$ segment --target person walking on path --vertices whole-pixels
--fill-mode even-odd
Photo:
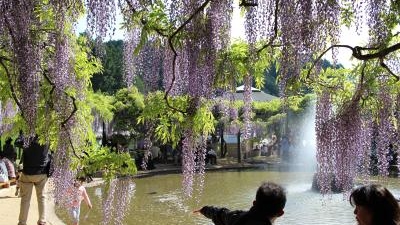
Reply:
[[[48,147],[38,144],[38,136],[36,135],[30,142],[28,147],[23,149],[22,161],[23,165],[22,173],[19,179],[20,193],[21,200],[20,207],[19,220],[18,225],[26,225],[28,216],[33,186],[35,186],[38,204],[39,218],[37,224],[40,225],[46,225],[46,211],[45,188],[47,180],[49,158],[48,153]]]
[[[194,213],[200,213],[206,217],[212,220],[215,225],[271,225],[276,219],[284,214],[283,210],[285,206],[286,202],[286,192],[283,187],[277,184],[270,182],[264,182],[258,189],[256,193],[256,198],[253,202],[253,206],[247,211],[238,210],[232,211],[226,208],[220,208],[212,206],[205,206],[199,210],[195,210]]]

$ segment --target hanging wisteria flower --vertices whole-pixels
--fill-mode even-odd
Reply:
[[[170,109],[175,113],[182,113],[189,122],[182,127],[183,150],[183,188],[186,195],[191,196],[198,173],[197,183],[202,186],[204,182],[204,159],[208,132],[194,131],[193,118],[208,99],[213,98],[218,74],[216,67],[218,58],[230,45],[230,36],[233,7],[239,1],[227,0],[156,0],[87,0],[83,1],[73,0],[60,1],[0,0],[0,86],[7,89],[1,97],[0,133],[11,129],[2,122],[13,115],[7,99],[13,99],[12,105],[18,108],[15,112],[23,118],[17,123],[28,130],[27,140],[39,130],[56,135],[45,138],[55,146],[54,196],[61,205],[69,201],[62,195],[68,190],[76,172],[71,170],[74,154],[74,144],[81,147],[83,140],[73,131],[86,129],[83,120],[89,121],[90,108],[84,101],[90,90],[90,72],[84,71],[91,63],[78,67],[79,55],[74,55],[76,42],[72,29],[81,14],[86,10],[89,36],[101,42],[114,32],[117,10],[121,8],[124,18],[123,27],[127,29],[124,45],[124,69],[125,79],[128,87],[134,84],[135,76],[142,75],[147,91],[154,91],[162,83],[165,93],[164,100],[181,95],[188,99],[184,109]],[[245,84],[244,137],[248,138],[253,128],[251,124],[251,87],[253,83],[253,66],[261,54],[271,54],[276,49],[279,57],[276,61],[279,65],[279,83],[281,96],[285,97],[298,90],[289,90],[289,83],[300,81],[300,75],[306,64],[323,52],[330,46],[338,43],[341,24],[355,24],[358,33],[366,15],[370,37],[368,49],[353,48],[353,54],[360,54],[368,64],[379,58],[381,67],[387,64],[385,74],[377,73],[377,77],[386,76],[386,72],[398,80],[399,62],[395,49],[390,55],[380,50],[397,42],[390,30],[398,24],[395,19],[398,13],[394,2],[379,0],[343,1],[281,0],[250,0],[244,5],[246,13],[246,38],[249,45],[248,65],[244,65],[249,73],[242,77]],[[365,171],[369,166],[368,157],[371,153],[371,139],[375,140],[380,174],[386,176],[390,159],[388,155],[391,146],[399,153],[399,101],[398,87],[387,81],[376,84],[379,90],[375,96],[379,103],[374,116],[364,112],[359,100],[352,102],[342,112],[334,102],[333,93],[324,92],[318,96],[316,121],[318,174],[321,191],[327,193],[333,180],[341,189],[349,189],[358,171]],[[120,179],[111,182],[110,191],[103,203],[104,224],[121,224],[131,197],[132,185],[130,180]],[[240,130],[237,110],[231,105],[220,110],[233,121],[231,133],[237,134]],[[312,78],[317,80],[321,67],[316,64],[317,70]],[[86,72],[87,80],[83,81],[79,70]],[[362,54],[372,49],[376,52],[367,56]],[[368,58],[382,52],[386,54],[372,59]],[[332,49],[335,62],[337,50]],[[228,83],[236,86],[236,79]],[[146,140],[150,142],[150,135],[146,133]],[[265,49],[258,49],[260,42]],[[46,125],[39,124],[45,119]],[[75,116],[77,111],[83,114]]]

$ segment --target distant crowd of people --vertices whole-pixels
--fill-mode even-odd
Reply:
[[[134,150],[130,149],[129,151],[134,159],[135,159],[136,165],[139,169],[143,169],[143,159],[145,158],[145,154],[148,154],[146,159],[148,166],[146,169],[153,169],[157,163],[172,163],[175,165],[181,165],[182,157],[182,144],[178,143],[174,148],[172,144],[160,144],[154,143],[148,150],[143,141],[139,142]],[[277,157],[289,162],[300,154],[302,149],[311,148],[310,144],[306,140],[302,140],[302,143],[296,143],[299,141],[294,139],[291,135],[284,135],[279,138],[273,133],[271,136],[262,140],[257,144],[253,146],[253,151],[259,151],[259,155],[269,157]],[[228,148],[227,144],[223,138],[208,138],[205,151],[205,163],[208,165],[216,165],[220,156],[222,158],[228,155]]]
[[[155,168],[157,163],[164,164],[171,163],[179,167],[182,163],[182,156],[183,158],[182,149],[182,143],[180,142],[174,147],[170,144],[159,144],[155,143],[148,149],[142,141],[140,141],[134,150],[129,150],[132,156],[135,160],[136,165],[139,170],[145,169],[150,170]],[[213,165],[217,164],[217,153],[212,144],[210,140],[208,140],[206,145],[205,152],[205,163],[208,164]],[[147,154],[147,158],[145,160],[145,154]],[[146,160],[146,163],[143,161]]]
[[[309,140],[298,140],[291,135],[292,134],[288,134],[282,135],[279,139],[274,133],[270,136],[263,139],[258,143],[253,146],[253,151],[260,151],[259,155],[269,157],[277,157],[283,159],[281,160],[290,161],[296,158],[301,154],[303,150],[307,150],[316,146],[312,146],[312,142]]]

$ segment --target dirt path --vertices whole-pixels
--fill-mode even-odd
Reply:
[[[6,188],[0,189],[0,212],[1,224],[8,225],[18,225],[18,220],[20,205],[20,198],[15,196],[15,186],[11,186],[10,188]],[[37,224],[38,216],[38,209],[36,195],[34,187],[33,190],[28,218],[27,225],[33,225]],[[51,198],[49,196],[47,199],[47,224],[52,225],[65,225],[55,214],[54,208],[54,204]]]

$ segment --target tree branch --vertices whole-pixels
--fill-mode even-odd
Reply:
[[[77,157],[78,159],[82,159],[84,158],[83,156],[79,156],[76,152],[76,151],[73,145],[72,139],[70,133],[66,127],[64,125],[63,128],[67,133],[68,135],[68,140],[70,145],[72,149],[72,151],[76,158]]]
[[[0,60],[2,60],[6,61],[11,62],[11,59],[8,58],[4,56],[0,56]]]
[[[163,32],[167,32],[166,31],[155,27],[152,27],[154,31],[156,31],[160,36],[164,37],[168,37],[168,35]],[[132,12],[133,13],[137,13],[137,11],[134,7],[129,0],[126,0],[126,2],[128,5],[128,6]],[[148,22],[148,21],[142,18],[140,20],[143,26],[146,26]]]
[[[55,85],[50,79],[47,74],[47,70],[43,70],[43,74],[45,78],[49,83],[52,87],[52,88],[49,93],[50,97],[52,95],[54,91],[56,86]]]
[[[11,25],[7,17],[8,16],[4,16],[4,20],[6,24],[7,28],[12,39],[14,44],[18,43],[16,42],[14,34],[12,28],[11,30]]]
[[[258,50],[257,51],[258,56],[263,50],[270,46],[272,46],[272,44],[277,37],[278,33],[278,22],[279,4],[279,0],[275,0],[274,20],[274,34],[266,45],[263,46]]]
[[[356,106],[362,98],[362,94],[364,89],[364,82],[365,74],[366,62],[364,61],[361,71],[361,74],[359,83],[355,92],[350,101],[342,105],[340,112],[338,115],[340,117],[349,113],[354,110],[358,106]]]
[[[357,46],[353,48],[349,47],[353,50],[353,52],[352,56],[360,60],[368,60],[378,58],[382,58],[386,56],[391,53],[400,49],[400,43],[398,43],[391,46],[380,50],[380,51],[374,53],[368,54],[364,54],[364,56],[361,52],[361,50],[376,50],[373,48],[370,49],[366,48],[362,48]],[[355,50],[358,49],[360,50]]]
[[[20,102],[17,97],[14,87],[12,84],[11,74],[10,73],[7,67],[3,61],[6,58],[2,57],[0,59],[0,63],[4,69],[6,73],[7,79],[9,83],[12,97],[17,105],[21,112],[22,117],[25,119],[25,118],[21,103]]]
[[[245,0],[241,0],[240,4],[239,5],[239,6],[246,7],[253,7],[258,6],[258,4],[255,0],[255,2],[248,2]]]
[[[173,44],[173,40],[176,35],[188,24],[190,23],[192,19],[206,7],[211,0],[205,0],[201,6],[195,10],[195,12],[174,31],[168,38],[168,42],[169,46],[173,52],[172,77],[171,83],[164,96],[164,98],[168,107],[183,114],[188,113],[184,111],[183,111],[172,106],[170,104],[168,100],[168,96],[174,84],[176,77],[175,78],[176,63],[177,53]]]
[[[307,78],[308,80],[312,69],[315,67],[316,63],[320,61],[323,56],[330,50],[335,47],[341,47],[350,48],[352,50],[354,49],[350,46],[346,45],[333,45],[331,46],[318,56],[313,62],[307,73],[306,79]]]
[[[390,74],[396,78],[396,81],[399,81],[400,79],[400,77],[398,75],[394,74],[384,61],[384,59],[382,58],[380,58],[380,65],[390,73],[388,74]]]
[[[76,101],[75,103],[76,99],[72,96],[68,95],[67,92],[63,91],[65,95],[71,98],[72,99],[73,107],[74,107],[72,112],[71,113],[68,117],[68,118],[61,122],[61,126],[64,127],[66,127],[65,126],[69,120],[70,120],[77,110]],[[56,87],[56,85],[52,82],[50,78],[47,74],[47,70],[43,70],[42,68],[43,72],[43,75],[45,78],[49,83],[52,87],[52,88],[49,93],[49,94],[51,97]],[[51,108],[53,108],[53,104],[50,102],[49,104]]]
[[[72,99],[73,107],[74,107],[72,112],[71,113],[68,117],[68,118],[64,120],[61,124],[62,127],[66,127],[65,126],[68,122],[73,116],[77,110],[76,101],[76,100],[73,96],[69,96],[66,92],[65,94]]]
[[[352,52],[352,56],[357,59],[359,60],[366,61],[379,58],[381,62],[381,66],[388,70],[391,75],[395,76],[398,81],[399,77],[392,72],[383,61],[383,58],[389,54],[400,49],[400,42],[389,47],[380,50],[374,53],[366,54],[362,54],[362,51],[367,51],[378,50],[378,48],[372,48],[362,47],[358,46],[352,47],[349,45],[333,45],[328,48],[315,59],[312,64],[307,73],[307,79],[308,79],[312,69],[314,68],[316,64],[327,52],[333,48],[347,48],[351,50]]]
[[[363,82],[365,77],[365,72],[366,64],[364,61],[363,65],[360,78],[360,84],[361,86]]]
[[[164,31],[154,27],[152,27],[153,30],[157,32],[157,34],[158,34],[163,37],[168,38],[168,42],[169,46],[173,52],[174,56],[173,57],[173,63],[172,67],[173,73],[171,84],[169,88],[167,90],[164,96],[165,102],[166,100],[167,107],[175,111],[182,112],[180,113],[185,114],[186,112],[177,108],[173,107],[169,102],[168,98],[169,92],[170,92],[175,81],[175,68],[177,53],[173,44],[172,40],[176,35],[179,32],[190,22],[196,14],[200,12],[201,8],[202,10],[210,0],[207,0],[205,5],[196,10],[194,14],[187,20],[171,35],[170,36],[164,33]],[[126,0],[128,6],[132,12],[133,13],[137,13],[137,11],[133,6],[129,0]],[[143,26],[147,26],[147,22],[145,19],[141,18],[140,20]]]

